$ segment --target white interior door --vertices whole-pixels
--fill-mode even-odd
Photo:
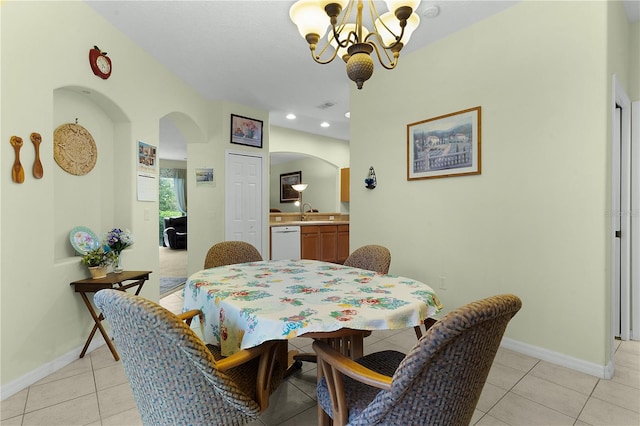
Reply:
[[[612,282],[612,317],[613,335],[627,341],[631,334],[631,243],[632,239],[631,218],[631,104],[627,94],[614,75],[613,84],[614,93],[612,119],[612,211]]]
[[[266,210],[264,205],[263,182],[264,156],[235,152],[227,152],[226,156],[225,191],[225,239],[243,241],[251,243],[263,254],[263,217]]]

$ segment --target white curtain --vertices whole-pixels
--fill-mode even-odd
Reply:
[[[187,214],[187,196],[186,183],[187,171],[184,169],[174,169],[174,189],[177,203],[179,208],[181,212],[185,215]]]

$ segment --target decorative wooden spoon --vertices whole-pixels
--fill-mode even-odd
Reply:
[[[39,148],[40,144],[42,140],[41,135],[35,132],[30,134],[30,138],[34,146],[35,150],[35,158],[33,166],[33,176],[37,179],[41,179],[43,176],[43,167],[40,159]]]
[[[20,150],[23,144],[23,139],[17,136],[12,136],[10,140],[11,145],[14,147],[15,157],[14,163],[12,169],[12,178],[14,182],[19,183],[24,183],[24,170],[20,162]]]

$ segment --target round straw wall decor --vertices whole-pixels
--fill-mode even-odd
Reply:
[[[95,166],[97,159],[97,148],[94,139],[87,129],[77,124],[70,123],[59,126],[54,132],[54,158],[56,162],[62,169],[71,174],[78,176],[88,174]]]

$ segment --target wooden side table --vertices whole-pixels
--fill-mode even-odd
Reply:
[[[95,323],[91,332],[88,337],[79,358],[83,358],[98,328],[116,361],[119,361],[119,356],[111,340],[100,322],[105,319],[102,313],[98,314],[93,307],[87,296],[87,293],[94,293],[103,289],[114,289],[124,291],[130,288],[137,287],[134,294],[138,296],[144,284],[148,279],[151,271],[124,271],[120,273],[109,273],[106,277],[97,279],[89,278],[75,281],[70,283],[81,296]]]

